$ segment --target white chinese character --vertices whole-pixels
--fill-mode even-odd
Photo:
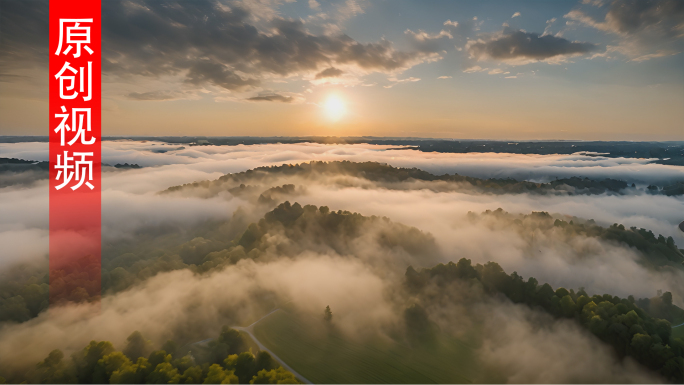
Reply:
[[[61,185],[55,186],[56,190],[59,190],[68,185],[75,176],[75,180],[79,182],[70,188],[74,191],[79,188],[84,184],[92,190],[94,187],[90,181],[92,181],[92,160],[86,160],[86,157],[92,157],[94,152],[74,152],[72,157],[68,156],[68,151],[64,151],[64,161],[62,164],[62,155],[57,155],[57,164],[54,168],[58,170],[56,180],[64,179]],[[74,157],[80,157],[80,159],[76,159],[75,164],[70,164],[71,161],[74,161]]]
[[[87,95],[82,96],[84,101],[88,101],[92,99],[92,62],[88,62],[87,78],[87,82],[84,79],[84,67],[80,67],[80,70],[76,70],[75,68],[71,67],[69,62],[65,62],[62,68],[54,77],[60,81],[60,99],[75,99],[78,95],[79,92],[84,93],[86,87],[84,86],[87,84]],[[75,74],[79,74],[79,91],[75,91]],[[74,90],[72,94],[68,95],[63,94],[65,90],[68,91]],[[65,71],[69,71],[74,75],[65,75]],[[68,86],[64,85],[65,81],[69,81]]]
[[[80,137],[81,144],[88,145],[95,143],[96,138],[91,135],[90,139],[86,139],[86,133],[91,131],[91,108],[72,108],[71,116],[72,120],[71,127],[66,123],[69,116],[65,107],[61,105],[62,114],[55,114],[55,118],[60,118],[62,119],[58,126],[54,130],[54,132],[59,133],[61,146],[65,146],[65,132],[70,131],[76,133],[68,143],[71,147]]]
[[[90,19],[60,19],[60,31],[58,48],[54,55],[67,54],[70,52],[74,44],[76,47],[76,51],[73,55],[74,59],[80,57],[81,51],[81,45],[91,56],[93,52],[88,45],[90,42],[90,26],[80,26],[81,23],[92,23],[94,19]],[[64,32],[66,28],[66,43],[64,43]],[[65,26],[65,23],[75,23],[71,26]],[[67,47],[61,52],[63,45]]]
[[[54,130],[54,132],[59,133],[60,133],[61,139],[61,146],[65,146],[65,131],[70,131],[71,129],[68,124],[66,124],[67,118],[68,120],[69,115],[70,114],[66,113],[66,108],[63,106],[61,106],[62,114],[55,114],[55,118],[62,118],[62,119],[59,125]]]
[[[79,156],[82,158],[76,161],[76,168],[75,172],[76,176],[76,180],[80,182],[70,188],[73,190],[75,190],[81,187],[85,183],[91,190],[95,187],[89,182],[93,180],[92,173],[92,168],[93,164],[92,160],[88,161],[85,160],[86,156],[93,157],[93,152],[74,152],[74,156]],[[88,178],[88,181],[86,181],[86,174]]]
[[[75,166],[68,163],[75,158],[68,156],[68,151],[64,151],[64,162],[62,165],[61,155],[57,155],[57,165],[55,165],[55,169],[59,170],[57,175],[56,180],[65,179],[61,185],[55,186],[56,190],[59,190],[66,186],[71,180],[75,171],[71,171]]]
[[[91,108],[72,108],[72,123],[71,130],[76,132],[72,140],[67,143],[71,146],[78,140],[79,136],[81,144],[88,145],[95,143],[96,138],[92,136],[90,139],[86,139],[86,131],[91,132]],[[85,119],[85,129],[84,126],[84,117]],[[78,118],[78,124],[76,123]]]

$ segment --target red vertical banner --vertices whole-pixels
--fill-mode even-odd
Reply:
[[[100,0],[50,0],[49,5],[49,42],[50,46],[49,69],[49,153],[50,166],[49,201],[49,262],[50,304],[68,302],[97,301],[101,294],[101,5]]]

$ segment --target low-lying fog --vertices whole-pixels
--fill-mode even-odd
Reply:
[[[472,225],[465,214],[500,208],[512,213],[548,212],[594,220],[604,226],[615,223],[646,228],[674,238],[680,248],[684,247],[684,234],[676,228],[684,218],[684,198],[649,194],[553,196],[522,194],[493,195],[376,188],[343,187],[323,181],[306,186],[306,193],[294,201],[384,217],[433,234],[446,261],[466,257],[476,262],[496,261],[508,272],[516,271],[524,277],[533,276],[556,287],[584,288],[591,293],[609,293],[622,296],[653,297],[657,290],[672,290],[677,304],[683,304],[684,278],[681,273],[660,273],[646,269],[637,263],[636,250],[582,237],[565,244],[550,236],[541,235],[532,242],[537,252],[529,253],[530,241],[512,229],[495,231],[485,225]],[[464,154],[441,154],[367,145],[274,144],[247,146],[214,146],[192,147],[149,142],[120,141],[103,143],[103,163],[135,163],[145,168],[103,172],[102,212],[103,236],[112,239],[132,236],[142,227],[173,223],[188,225],[210,219],[229,219],[238,207],[257,211],[250,202],[225,194],[208,199],[156,194],[170,186],[217,178],[226,173],[243,171],[259,166],[322,160],[376,161],[402,167],[415,167],[438,174],[451,173],[477,177],[508,177],[537,181],[570,176],[620,179],[638,184],[661,183],[684,180],[684,168],[654,164],[647,160],[564,155]],[[233,316],[227,321],[240,323],[252,316],[253,309],[244,308],[244,298],[251,288],[275,290],[311,312],[329,304],[343,315],[349,309],[349,325],[360,328],[377,323],[394,323],[387,291],[392,285],[355,262],[331,256],[306,255],[292,261],[277,261],[261,264],[248,261],[209,276],[193,277],[189,270],[160,274],[141,287],[105,298],[99,313],[88,304],[54,309],[22,325],[0,327],[0,361],[16,356],[30,363],[40,360],[53,348],[77,349],[92,339],[109,339],[119,344],[136,328],[157,342],[188,325],[217,327],[216,320],[229,311]],[[558,321],[548,334],[536,335],[529,316],[501,305],[492,317],[504,311],[515,311],[506,327],[498,329],[480,351],[483,360],[501,366],[513,382],[569,382],[579,378],[552,365],[554,359],[596,374],[580,378],[593,383],[604,380],[646,382],[657,381],[630,363],[619,362],[608,349],[591,348],[596,342],[582,330]],[[48,180],[40,180],[30,186],[0,188],[0,270],[16,263],[46,258],[48,247]],[[34,160],[47,160],[47,143],[0,144],[0,156]],[[572,341],[592,354],[584,356],[571,348],[550,347],[550,334],[559,338],[559,345]],[[544,360],[515,360],[522,341],[517,335],[525,335],[525,352]],[[366,310],[353,309],[349,296],[365,300],[353,303]]]

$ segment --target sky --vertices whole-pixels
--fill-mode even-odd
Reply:
[[[316,136],[376,136],[475,139],[684,140],[684,2],[677,0],[484,1],[324,0],[112,1],[102,2],[103,135]],[[0,135],[48,135],[48,44],[47,1],[0,0]]]

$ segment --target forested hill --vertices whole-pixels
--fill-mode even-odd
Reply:
[[[453,298],[480,291],[462,290],[462,283],[473,285],[492,297],[501,293],[514,303],[525,304],[536,309],[540,309],[555,317],[573,319],[604,342],[610,344],[620,356],[631,356],[644,366],[658,372],[666,378],[676,383],[684,382],[684,339],[672,337],[671,323],[664,319],[655,318],[637,305],[637,301],[631,296],[627,299],[609,295],[589,295],[583,290],[576,291],[563,288],[553,289],[548,283],[541,285],[533,276],[525,280],[515,272],[509,275],[495,262],[473,266],[470,260],[463,258],[457,263],[440,264],[432,268],[418,271],[409,266],[405,275],[405,285],[408,291],[417,297],[424,308],[434,304],[446,305]],[[684,311],[672,304],[672,294],[666,293],[657,299],[660,313],[675,317],[681,317]],[[459,296],[453,296],[453,290],[458,290]]]
[[[546,183],[537,183],[512,179],[483,179],[453,174],[436,175],[416,168],[401,168],[375,162],[367,162],[333,161],[329,162],[313,161],[307,163],[260,167],[243,172],[225,175],[214,181],[197,182],[169,188],[165,192],[175,192],[183,190],[202,189],[209,191],[210,195],[242,185],[273,183],[277,180],[292,178],[300,178],[315,181],[323,181],[323,177],[338,177],[343,176],[357,178],[376,183],[385,188],[394,189],[430,189],[434,191],[457,191],[496,194],[515,194],[519,193],[584,195],[595,194],[621,194],[631,190],[636,192],[636,188],[623,181],[612,179],[597,180],[577,177],[559,179]],[[675,195],[684,193],[676,185],[661,189],[656,187],[646,191],[653,194],[666,194]]]
[[[268,261],[279,258],[291,258],[303,255],[337,255],[348,258],[360,258],[370,268],[377,268],[386,273],[393,271],[400,275],[405,266],[422,261],[428,266],[438,262],[441,255],[433,236],[415,228],[392,222],[387,218],[368,216],[341,210],[332,211],[324,207],[285,202],[266,214],[262,219],[250,224],[239,210],[230,221],[211,221],[180,231],[162,227],[140,231],[133,239],[102,243],[102,290],[107,295],[125,290],[163,272],[188,269],[201,274],[221,269],[245,259]],[[20,265],[0,272],[0,323],[4,321],[24,322],[36,316],[48,307],[48,281],[47,266],[40,267]],[[69,289],[79,287],[63,277],[63,298],[75,300]]]
[[[684,270],[684,249],[679,249],[672,236],[666,237],[646,229],[634,227],[627,228],[623,225],[616,223],[608,227],[599,226],[592,220],[557,215],[553,216],[546,212],[534,212],[530,214],[511,214],[500,208],[494,211],[488,210],[481,214],[468,213],[468,217],[471,222],[482,224],[494,230],[515,230],[524,239],[530,238],[537,232],[555,235],[559,241],[568,242],[571,238],[580,236],[591,237],[619,244],[638,250],[639,260],[644,266],[658,270],[671,268]]]

